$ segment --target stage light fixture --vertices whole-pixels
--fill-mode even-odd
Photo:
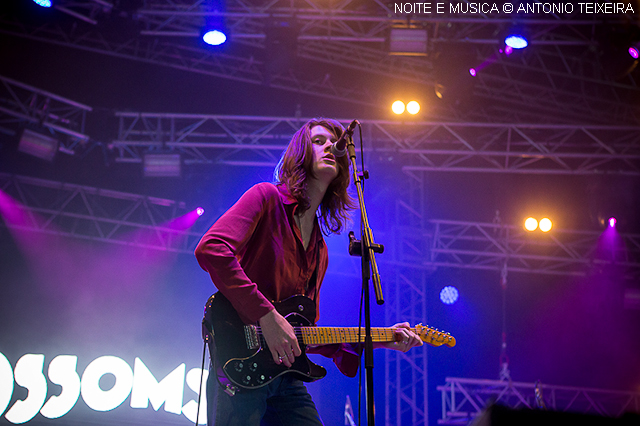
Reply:
[[[198,216],[202,216],[203,215],[205,211],[204,208],[200,207],[199,206],[196,210],[196,212]]]
[[[615,217],[611,217],[610,219],[609,217],[608,223],[610,228],[615,228],[617,221]]]
[[[549,232],[552,228],[553,225],[550,219],[548,218],[542,218],[539,223],[539,227],[542,232]]]
[[[506,37],[504,41],[505,45],[513,49],[525,49],[528,45],[528,41],[523,35],[519,34],[511,34]]]
[[[394,102],[393,101],[391,108],[394,113],[400,115],[398,114],[402,114],[405,110],[405,106],[404,102],[398,100]]]
[[[18,151],[37,157],[50,162],[54,159],[59,147],[59,141],[54,137],[42,134],[28,129],[24,129],[18,145]]]
[[[389,55],[408,56],[426,56],[427,52],[427,32],[425,29],[415,28],[392,28],[390,32],[389,45]]]
[[[635,43],[627,49],[629,54],[632,58],[637,60],[639,58],[640,48],[640,42],[636,43]]]
[[[536,230],[538,226],[538,222],[535,218],[531,217],[530,217],[526,219],[524,223],[524,227],[527,231],[532,232]]]
[[[208,44],[213,46],[217,46],[225,43],[227,38],[225,34],[221,31],[217,29],[212,29],[204,32],[203,37],[203,41]]]
[[[181,177],[181,159],[180,154],[148,154],[150,153],[144,155],[143,160],[144,177]]]
[[[52,1],[50,0],[33,0],[36,4],[42,7],[48,8],[52,6]]]
[[[469,70],[469,74],[473,77],[475,77],[477,74],[477,72],[475,68],[470,68]]]
[[[407,104],[406,108],[408,113],[413,115],[417,114],[420,110],[420,104],[416,101],[411,101]]]
[[[440,300],[445,304],[450,305],[456,302],[459,296],[459,293],[455,286],[446,286],[441,290],[440,295]]]
[[[500,53],[504,53],[507,57],[511,55],[513,52],[513,48],[509,46],[505,46],[504,49],[500,49],[499,51]]]

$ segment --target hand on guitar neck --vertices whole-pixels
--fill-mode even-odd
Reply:
[[[394,335],[395,340],[391,342],[380,342],[374,343],[374,348],[386,348],[406,352],[414,347],[423,345],[423,341],[417,334],[412,331],[409,322],[404,322],[402,323],[397,323],[391,327],[394,331],[395,337]]]
[[[274,309],[259,319],[259,324],[262,330],[262,334],[276,364],[282,364],[289,368],[291,367],[296,357],[300,356],[302,353],[292,325],[279,313]]]

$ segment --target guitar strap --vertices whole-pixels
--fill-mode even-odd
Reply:
[[[317,299],[319,288],[318,281],[319,261],[319,257],[321,248],[317,243],[316,250],[316,264],[315,269],[312,275],[307,283],[305,287],[306,295],[308,297],[310,297],[309,290],[312,284],[314,286],[313,291],[313,295],[312,300],[316,301]]]

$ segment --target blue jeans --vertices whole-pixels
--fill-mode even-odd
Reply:
[[[323,424],[313,401],[302,381],[293,378],[291,374],[286,374],[277,378],[269,384],[258,389],[246,390],[242,389],[233,396],[228,395],[219,384],[214,370],[210,370],[207,386],[207,417],[209,426],[322,426]]]

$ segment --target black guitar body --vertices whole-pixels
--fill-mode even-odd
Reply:
[[[269,350],[255,325],[245,325],[229,301],[218,291],[210,297],[206,305],[203,323],[213,336],[215,351],[215,360],[218,376],[222,383],[227,379],[230,383],[223,383],[246,389],[255,389],[266,385],[283,374],[292,374],[298,379],[309,382],[323,378],[326,374],[326,370],[308,359],[305,352],[305,346],[299,336],[298,342],[303,354],[296,358],[291,368],[275,363]],[[315,302],[304,296],[293,296],[283,301],[274,303],[275,309],[294,326],[311,326],[316,315]]]

